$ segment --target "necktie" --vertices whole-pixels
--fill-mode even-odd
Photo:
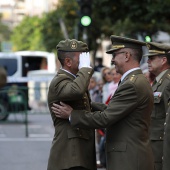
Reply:
[[[121,79],[118,84],[118,87],[121,83]]]

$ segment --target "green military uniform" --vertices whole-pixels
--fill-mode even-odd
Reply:
[[[129,74],[128,73],[121,83],[113,96],[110,101],[107,107],[103,104],[99,104],[93,103],[92,107],[95,111],[89,115],[89,112],[85,111],[81,114],[79,114],[80,110],[73,110],[71,114],[71,123],[73,127],[90,128],[106,128],[106,152],[107,170],[154,170],[153,157],[149,139],[149,135],[150,115],[152,111],[153,107],[153,95],[152,88],[140,69],[133,69]],[[116,36],[111,36],[113,48],[107,52],[111,53],[115,50],[121,48],[142,48],[137,46],[144,45],[138,41],[133,40],[129,39],[122,39]]]
[[[2,67],[0,67],[0,88],[4,87],[7,81],[7,74],[4,68]]]
[[[84,110],[91,111],[90,99],[88,91],[88,87],[90,79],[93,73],[93,68],[81,68],[77,74],[76,77],[72,74],[68,73],[66,70],[60,69],[57,74],[53,79],[50,84],[48,94],[48,104],[54,125],[55,129],[55,132],[50,153],[48,164],[48,170],[57,170],[68,169],[74,167],[83,167],[90,170],[96,170],[96,162],[95,141],[95,132],[93,129],[89,129],[75,128],[71,127],[69,120],[57,118],[51,109],[52,104],[55,103],[59,104],[60,101],[67,103],[75,109],[81,110],[86,109]],[[78,43],[77,41],[71,41],[69,40],[64,42],[62,41],[58,46],[61,50],[72,51],[76,50],[79,51],[84,48],[82,43]]]
[[[154,84],[152,86],[153,91],[154,95],[154,107],[151,116],[150,136],[151,143],[154,157],[155,165],[156,170],[162,170],[162,162],[164,154],[163,151],[164,130],[164,125],[166,116],[166,112],[168,108],[168,101],[170,94],[170,69],[167,69],[158,75],[156,78],[158,81]],[[170,49],[170,46],[163,44],[151,42],[149,44],[148,42],[149,53],[145,55],[148,56],[167,55]]]
[[[169,98],[168,109],[166,113],[166,119],[165,123],[164,136],[163,152],[163,169],[161,170],[169,170],[170,168],[170,100]]]

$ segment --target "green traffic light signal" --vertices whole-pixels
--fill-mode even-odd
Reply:
[[[81,19],[81,24],[84,26],[89,26],[91,23],[91,18],[88,16],[83,16]]]
[[[147,42],[151,42],[151,40],[150,36],[145,36],[145,41]]]

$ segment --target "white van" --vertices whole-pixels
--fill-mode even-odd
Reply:
[[[48,84],[54,76],[56,73],[57,69],[56,62],[56,58],[54,53],[52,53],[41,51],[18,51],[10,53],[0,52],[0,67],[4,67],[6,69],[7,73],[7,86],[4,88],[21,87],[19,86],[25,87],[29,87],[31,84],[31,88],[34,88],[34,84],[36,84],[36,89],[37,87],[37,81],[40,88],[41,83],[45,83]],[[29,94],[28,90],[26,91],[25,91],[27,98],[29,98]],[[0,112],[4,109],[1,104],[0,108]],[[9,105],[3,103],[4,107],[5,106]],[[0,120],[3,119],[0,115]],[[6,108],[7,110],[10,108]],[[34,93],[33,91],[32,94]]]

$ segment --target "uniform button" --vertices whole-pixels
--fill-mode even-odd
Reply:
[[[115,149],[114,147],[113,150]]]
[[[162,137],[159,138],[162,139]]]
[[[163,124],[166,125],[166,122]]]
[[[84,99],[86,99],[86,96],[84,96]]]
[[[163,156],[162,159],[163,161]]]
[[[168,115],[168,112],[165,114]]]
[[[164,131],[164,136],[166,134]]]
[[[79,130],[79,128],[76,129]]]
[[[90,74],[90,72],[87,73]]]

